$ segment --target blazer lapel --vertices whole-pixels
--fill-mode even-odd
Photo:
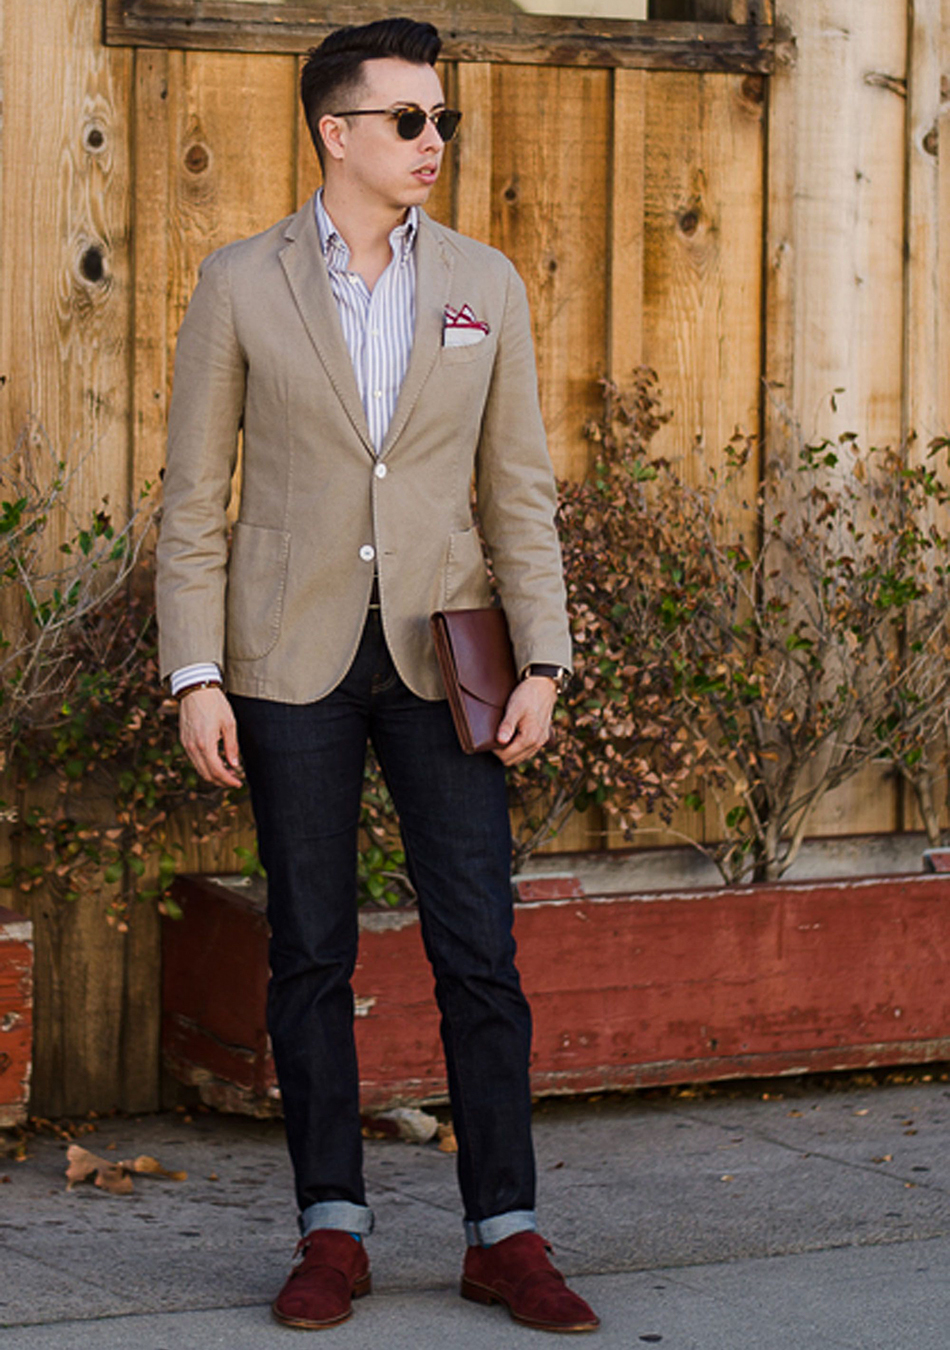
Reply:
[[[338,311],[330,286],[325,260],[320,245],[314,211],[314,202],[312,196],[288,222],[284,236],[289,242],[280,250],[279,257],[306,329],[331,382],[354,428],[370,455],[376,457],[361,401],[350,355],[344,339]]]
[[[433,368],[441,346],[444,309],[448,296],[454,261],[438,234],[437,227],[420,207],[418,231],[415,244],[416,260],[416,314],[412,351],[393,415],[380,452],[380,459],[388,454],[403,431],[425,383]]]

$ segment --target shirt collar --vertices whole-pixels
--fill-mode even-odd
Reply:
[[[323,187],[315,195],[315,216],[321,248],[331,271],[346,271],[350,253],[349,247],[336,228],[323,203]],[[408,209],[406,219],[389,233],[389,241],[395,258],[405,265],[413,250],[418,229],[418,208],[414,205]]]

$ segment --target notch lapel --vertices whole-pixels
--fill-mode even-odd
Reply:
[[[453,268],[453,260],[430,218],[419,208],[419,223],[416,241],[416,312],[412,351],[391,421],[380,452],[380,459],[389,453],[403,431],[425,383],[432,371],[441,346],[444,310],[448,297]]]
[[[297,306],[308,333],[333,387],[364,446],[372,458],[376,457],[359,393],[351,358],[344,339],[339,314],[330,285],[315,218],[314,200],[312,196],[289,221],[284,236],[289,241],[278,253]]]

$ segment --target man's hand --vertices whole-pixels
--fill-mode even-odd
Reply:
[[[517,685],[511,695],[497,733],[497,739],[504,747],[493,751],[504,765],[512,766],[529,758],[544,745],[549,735],[551,718],[557,695],[557,688],[554,680],[544,675],[527,676]]]
[[[236,724],[230,704],[222,689],[214,687],[193,689],[182,698],[179,711],[179,732],[181,742],[190,760],[202,778],[223,787],[240,787],[244,781],[238,775],[240,768]],[[224,759],[219,748],[221,740],[224,748]]]

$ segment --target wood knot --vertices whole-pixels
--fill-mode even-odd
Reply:
[[[188,149],[184,157],[184,163],[189,172],[197,175],[205,171],[208,167],[210,160],[209,152],[206,146],[200,143],[194,143]]]
[[[512,204],[518,200],[519,194],[518,186],[516,181],[511,181],[504,189],[502,194],[505,201]]]
[[[85,149],[91,153],[96,153],[102,150],[106,143],[106,138],[103,128],[96,123],[92,123],[85,128],[83,135],[83,144]]]
[[[937,123],[934,124],[923,137],[921,144],[925,152],[932,156],[937,156],[938,152],[939,134],[939,127]]]
[[[105,274],[104,255],[102,248],[98,245],[91,245],[82,253],[79,264],[79,271],[83,278],[90,283],[97,284],[103,280]]]
[[[695,233],[699,224],[699,215],[697,211],[692,208],[681,213],[679,217],[679,226],[683,233],[687,235],[691,235]]]
[[[765,85],[764,76],[757,73],[751,73],[746,75],[741,84],[741,94],[746,101],[760,105],[764,101]]]

